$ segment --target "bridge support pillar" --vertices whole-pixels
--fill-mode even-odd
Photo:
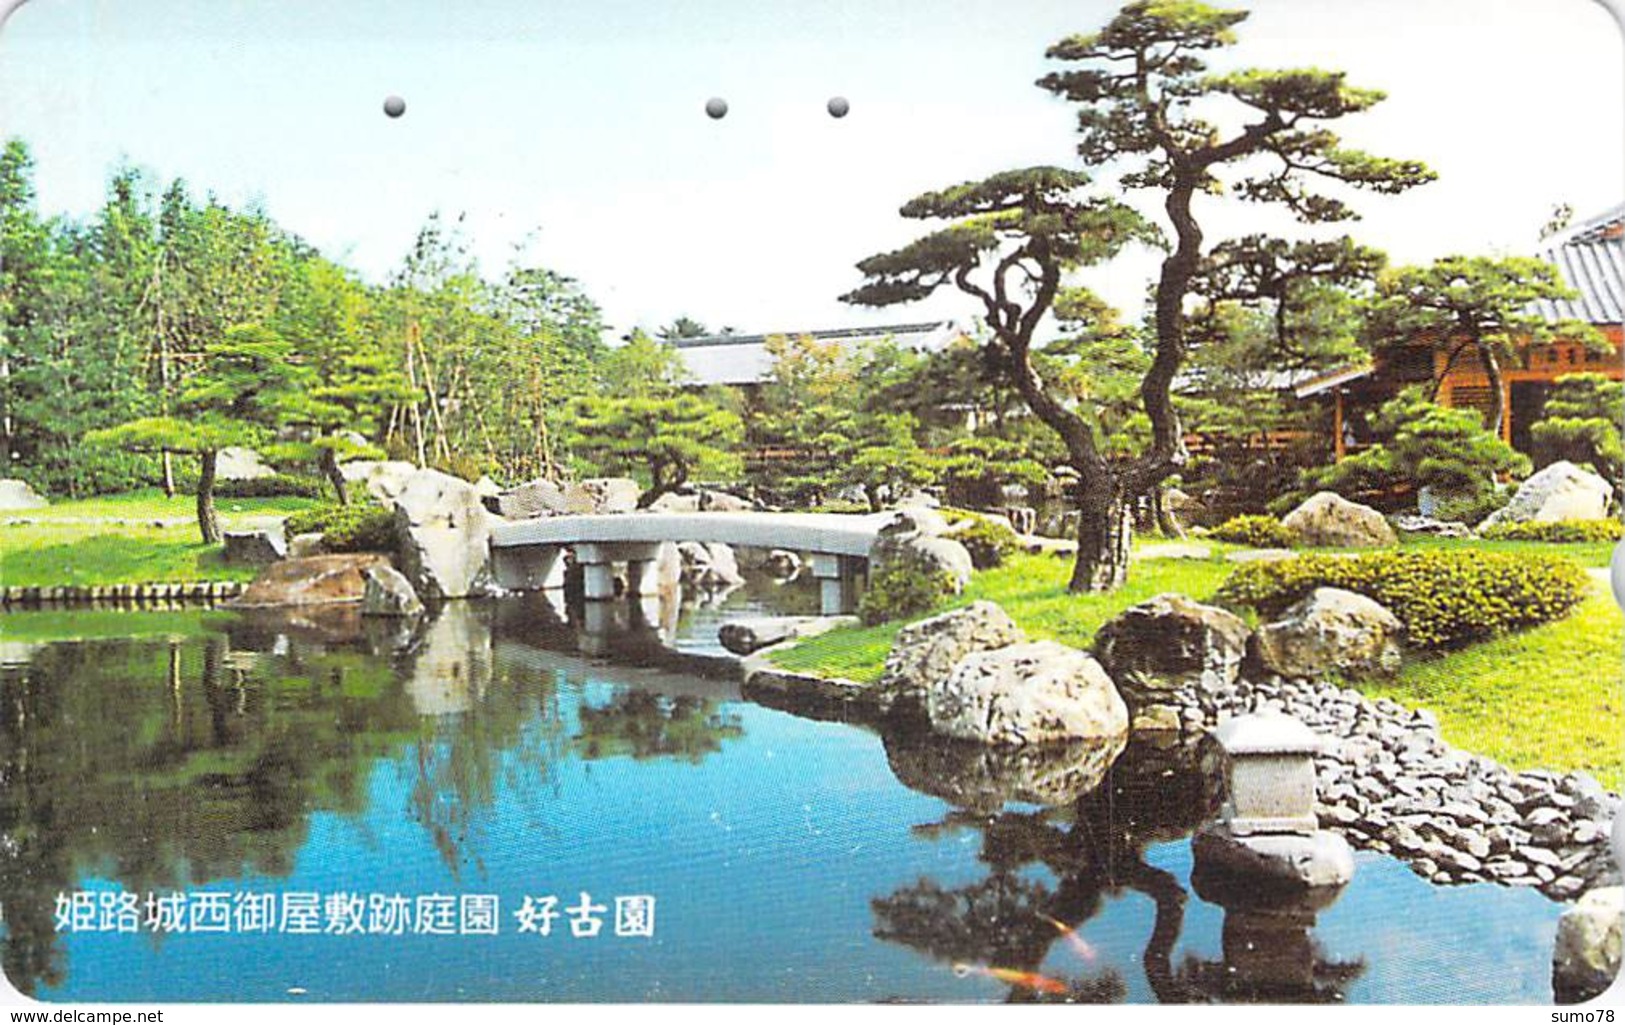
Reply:
[[[581,543],[574,546],[575,560],[582,566],[584,596],[587,601],[606,601],[616,597],[614,570],[615,564],[625,562],[628,566],[628,591],[632,594],[650,593],[656,587],[653,579],[661,545],[657,542],[617,542],[613,543]]]
[[[812,573],[820,582],[820,602],[822,615],[839,615],[855,612],[857,603],[857,581],[862,568],[866,561],[862,558],[814,553],[811,558]]]
[[[493,566],[498,585],[506,590],[527,591],[558,589],[564,587],[564,561],[561,557],[563,548],[556,546],[527,546],[523,547],[492,548]]]

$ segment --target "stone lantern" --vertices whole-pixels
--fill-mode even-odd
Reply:
[[[1347,843],[1340,835],[1319,829],[1315,811],[1316,797],[1314,756],[1320,749],[1320,739],[1299,721],[1278,712],[1242,716],[1225,723],[1214,735],[1225,753],[1227,796],[1218,821],[1200,827],[1193,839],[1194,874],[1217,893],[1234,892],[1244,902],[1283,900],[1289,904],[1300,904],[1300,898],[1329,903],[1353,875],[1353,859]]]
[[[1223,948],[1227,985],[1237,992],[1278,999],[1315,999],[1317,956],[1312,934],[1319,911],[1334,903],[1353,874],[1352,852],[1342,836],[1318,829],[1314,756],[1322,749],[1319,737],[1301,722],[1282,713],[1262,713],[1233,718],[1218,729],[1214,736],[1225,753],[1226,797],[1218,820],[1202,826],[1194,835],[1192,884],[1201,898],[1224,908]]]
[[[1304,724],[1285,714],[1254,714],[1231,719],[1216,731],[1216,738],[1226,755],[1226,802],[1221,814],[1232,835],[1239,837],[1264,834],[1312,835],[1317,829],[1314,757],[1321,749],[1320,738]]]

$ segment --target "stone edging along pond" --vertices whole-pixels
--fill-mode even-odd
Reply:
[[[54,586],[12,586],[0,588],[0,606],[9,609],[74,604],[97,603],[120,605],[151,605],[176,602],[194,603],[211,603],[238,597],[247,585],[234,581],[213,581],[208,582],[140,583],[89,586],[66,585]]]
[[[1486,882],[1534,888],[1552,900],[1571,901],[1595,887],[1619,885],[1620,875],[1609,846],[1609,826],[1621,800],[1585,773],[1561,774],[1545,770],[1514,771],[1489,758],[1469,754],[1443,741],[1434,715],[1315,680],[1272,677],[1203,689],[1199,703],[1186,710],[1211,728],[1235,716],[1270,708],[1296,717],[1323,738],[1324,748],[1315,760],[1320,824],[1343,834],[1353,846],[1387,853],[1405,862],[1419,875],[1438,885]],[[741,678],[744,698],[809,718],[877,724],[882,720],[874,687],[846,679],[818,677],[772,667],[765,649],[747,657],[678,655],[686,669]],[[1169,743],[1189,743],[1189,735],[1167,730]]]

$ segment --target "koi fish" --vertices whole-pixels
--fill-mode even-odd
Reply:
[[[1094,948],[1077,933],[1076,927],[1068,926],[1064,923],[1048,915],[1040,913],[1038,916],[1056,928],[1078,956],[1087,962],[1093,962],[1098,954]]]
[[[1049,994],[1063,994],[1067,992],[1066,984],[1058,980],[1036,973],[1012,969],[966,964],[956,964],[952,967],[956,975],[963,977],[973,973],[982,975],[1008,984],[1020,986]]]

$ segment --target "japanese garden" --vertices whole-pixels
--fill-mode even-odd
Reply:
[[[273,200],[239,202],[129,160],[108,168],[100,205],[73,215],[42,210],[41,142],[12,135],[0,152],[0,970],[16,990],[42,1000],[1225,1002],[1551,1003],[1591,1000],[1618,972],[1625,893],[1609,842],[1625,781],[1624,618],[1608,586],[1625,494],[1625,209],[1555,209],[1519,253],[1472,251],[1402,262],[1360,215],[1450,185],[1428,152],[1387,152],[1376,113],[1407,100],[1339,71],[1330,42],[1292,67],[1252,66],[1248,12],[1181,0],[1141,0],[1028,48],[1029,103],[1066,118],[1055,163],[952,169],[927,188],[886,198],[898,215],[845,254],[847,325],[703,323],[684,307],[641,326],[612,325],[595,287],[522,246],[494,265],[456,212],[419,214],[413,244],[384,276],[313,244]],[[1085,284],[1147,268],[1136,309]]]

